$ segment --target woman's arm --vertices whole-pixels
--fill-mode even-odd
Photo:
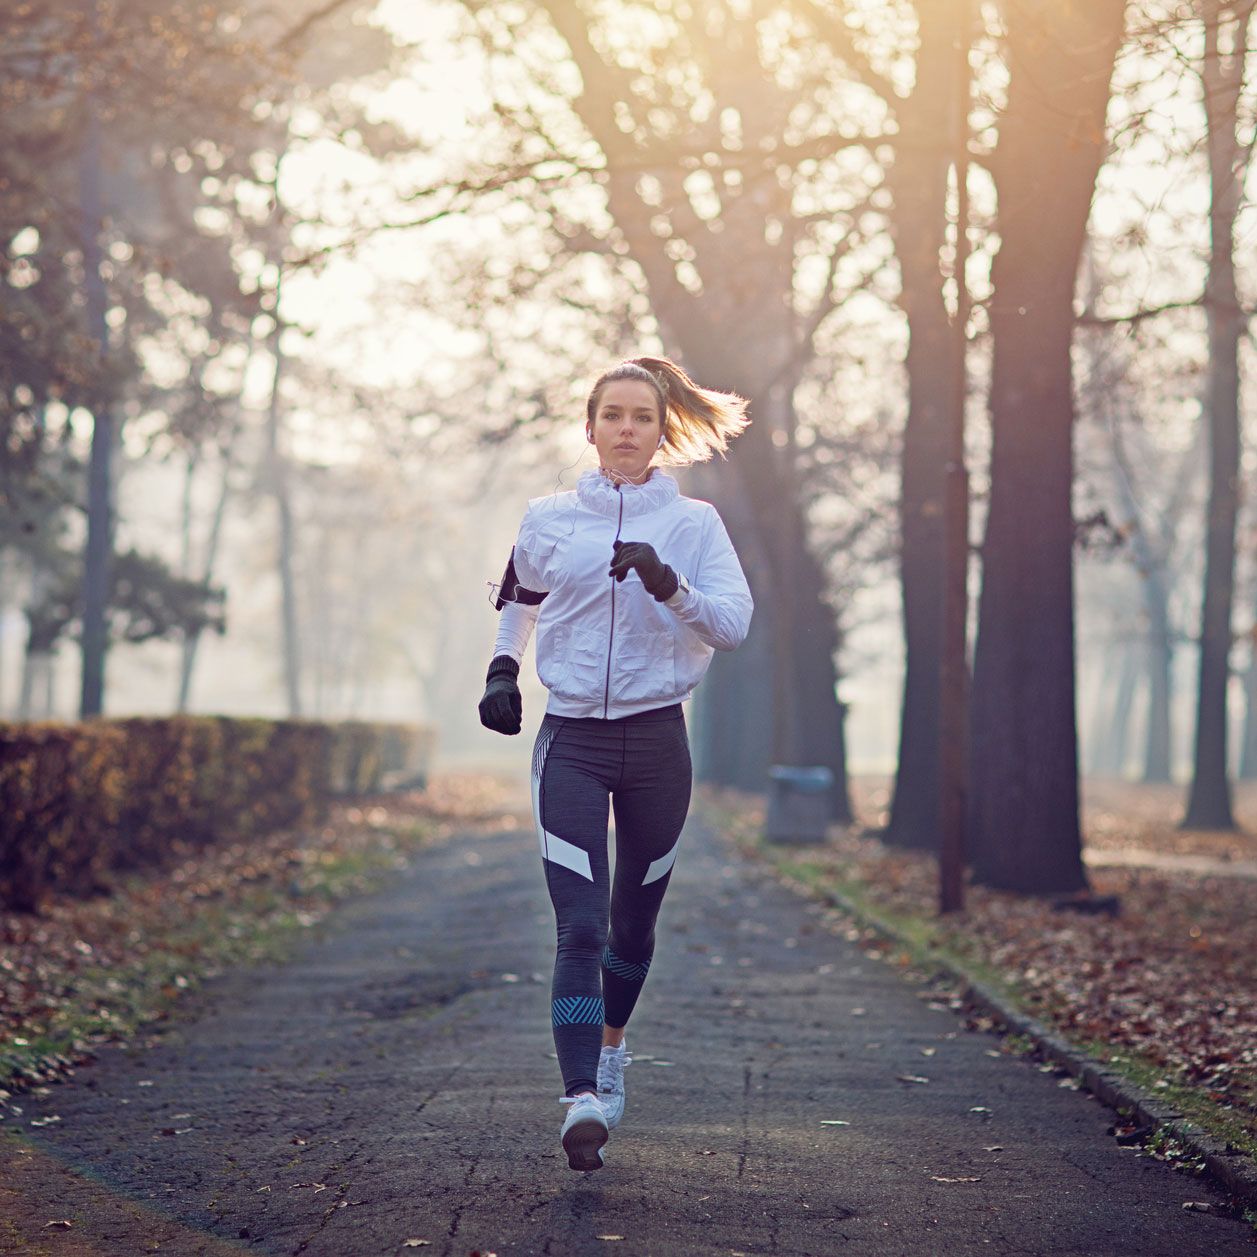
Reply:
[[[706,644],[717,650],[733,650],[744,640],[748,632],[753,610],[753,600],[738,558],[722,521],[713,509],[699,561],[697,576],[679,570],[678,576],[688,578],[664,604]],[[684,585],[692,582],[688,592]]]
[[[533,633],[540,610],[540,603],[508,602],[503,605],[492,658],[507,655],[518,663],[522,661],[524,652]]]

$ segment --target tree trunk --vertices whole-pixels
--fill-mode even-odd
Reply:
[[[284,681],[289,719],[302,716],[300,639],[297,614],[293,556],[294,547],[290,487],[282,438],[282,414],[281,383],[284,361],[282,346],[283,325],[280,311],[281,281],[277,279],[273,315],[276,324],[271,337],[271,349],[274,364],[267,424],[267,470],[270,487],[276,504],[278,541],[276,558],[281,591],[281,620]]]
[[[95,103],[89,91],[84,102],[86,117],[84,146],[80,161],[80,237],[83,254],[85,311],[88,335],[94,340],[98,357],[93,402],[93,431],[90,454],[87,499],[87,536],[84,557],[82,607],[80,719],[100,715],[103,709],[108,631],[107,617],[113,532],[111,490],[114,419],[104,380],[104,366],[108,354],[107,297],[101,271],[102,253],[99,239],[103,217],[101,194],[101,132]]]
[[[768,768],[773,762],[826,765],[834,774],[833,816],[835,820],[849,819],[844,758],[841,753],[842,712],[837,697],[834,614],[825,597],[823,568],[808,546],[801,493],[788,460],[792,382],[774,387],[771,378],[774,360],[783,360],[790,345],[788,328],[776,324],[771,311],[788,312],[789,271],[782,272],[783,296],[777,304],[767,302],[755,336],[774,351],[758,356],[739,350],[736,333],[716,324],[701,325],[694,317],[671,325],[684,362],[699,381],[751,397],[753,422],[717,468],[696,468],[690,475],[720,510],[743,563],[757,605],[750,635],[731,662],[717,658],[703,683],[702,771],[722,774],[711,779],[755,790],[766,789]],[[785,432],[784,449],[773,437]]]
[[[204,563],[200,577],[201,581],[208,586],[211,582],[215,571],[224,518],[231,488],[231,474],[234,465],[231,452],[238,430],[237,426],[229,439],[222,444],[222,477],[206,544]],[[196,662],[202,630],[198,628],[183,642],[177,709],[181,713],[187,710],[189,700],[191,683]]]
[[[1109,741],[1111,760],[1111,775],[1117,778],[1124,778],[1129,753],[1130,737],[1133,710],[1139,676],[1138,660],[1134,650],[1129,646],[1120,648],[1120,661],[1116,693],[1110,721]]]
[[[692,484],[692,491],[716,504],[738,554],[756,603],[749,635],[736,653],[716,652],[696,698],[694,762],[697,778],[717,784],[755,791],[766,789],[768,768],[774,760],[774,725],[765,716],[773,711],[777,642],[775,608],[772,596],[772,563],[749,503],[729,487],[730,468],[698,466],[686,473]]]
[[[957,30],[955,16],[947,5],[917,4],[919,40],[914,94],[898,107],[902,142],[889,178],[894,199],[893,229],[901,276],[900,304],[908,320],[907,378],[908,406],[901,456],[900,527],[900,573],[905,660],[898,758],[886,840],[897,846],[935,851],[939,832],[939,730],[944,581],[944,493],[953,415],[954,336],[944,299],[940,255],[945,239],[949,157],[955,138],[948,133],[947,110],[938,107],[952,89],[952,61]]]
[[[840,644],[840,632],[835,613],[825,597],[825,571],[812,553],[801,547],[798,555],[797,612],[793,625],[793,655],[797,671],[793,680],[800,745],[799,762],[828,768],[832,775],[831,816],[834,821],[846,824],[855,820],[850,798],[845,739],[845,707],[836,697],[837,674],[834,663]]]
[[[1109,693],[1112,670],[1108,663],[1111,651],[1106,648],[1102,651],[1103,663],[1097,668],[1098,676],[1095,683],[1089,723],[1089,731],[1081,740],[1082,769],[1084,774],[1092,776],[1107,776],[1109,762],[1107,738],[1108,724],[1107,718]]]
[[[1209,492],[1193,774],[1183,827],[1192,829],[1234,829],[1227,758],[1227,705],[1240,466],[1239,376],[1238,345],[1244,326],[1238,304],[1234,259],[1234,231],[1248,159],[1236,137],[1236,108],[1243,81],[1248,28],[1253,6],[1250,2],[1229,9],[1231,14],[1242,11],[1235,36],[1239,55],[1221,53],[1219,35],[1223,11],[1208,15],[1205,25],[1204,81],[1211,191],[1211,240],[1206,295],[1209,358],[1205,405],[1209,445]]]
[[[1124,0],[1067,0],[1017,10],[1009,33],[1010,87],[995,162],[1001,243],[993,268],[990,503],[985,537],[971,716],[971,791],[969,849],[978,882],[1031,894],[1085,889],[1079,817],[1073,606],[1072,433],[1074,415],[1071,360],[1075,282],[1096,178],[1104,150],[1110,75],[1123,31]]]
[[[1244,680],[1244,700],[1245,704],[1243,737],[1239,775],[1243,780],[1251,780],[1257,777],[1257,645],[1250,647],[1253,652]]]
[[[1172,722],[1171,711],[1173,655],[1174,649],[1164,575],[1159,571],[1148,573],[1143,582],[1146,607],[1149,613],[1150,627],[1147,657],[1148,703],[1144,765],[1142,779],[1146,784],[1170,782],[1172,772]]]

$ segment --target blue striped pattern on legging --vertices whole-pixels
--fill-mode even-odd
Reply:
[[[650,959],[640,962],[630,962],[619,958],[606,944],[602,954],[602,964],[605,969],[624,980],[634,982],[641,982],[645,980],[650,966]]]
[[[583,1024],[602,1025],[604,1021],[604,1004],[602,998],[590,996],[571,996],[555,998],[552,1002],[552,1022],[553,1026]]]

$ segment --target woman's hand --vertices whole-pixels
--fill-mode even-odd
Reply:
[[[671,567],[663,562],[649,543],[615,541],[613,545],[613,557],[609,572],[618,582],[622,582],[630,570],[636,569],[645,589],[658,601],[663,602],[675,594],[680,585],[677,576]]]
[[[506,655],[500,655],[493,660],[488,670],[486,688],[479,705],[479,714],[482,725],[491,730],[507,735],[520,734],[522,727],[522,697],[516,681],[519,668],[518,662]]]

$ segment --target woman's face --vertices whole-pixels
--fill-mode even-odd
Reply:
[[[594,442],[601,465],[609,471],[636,482],[642,479],[656,451],[662,433],[657,394],[644,380],[614,380],[604,386],[599,395],[592,427]]]

